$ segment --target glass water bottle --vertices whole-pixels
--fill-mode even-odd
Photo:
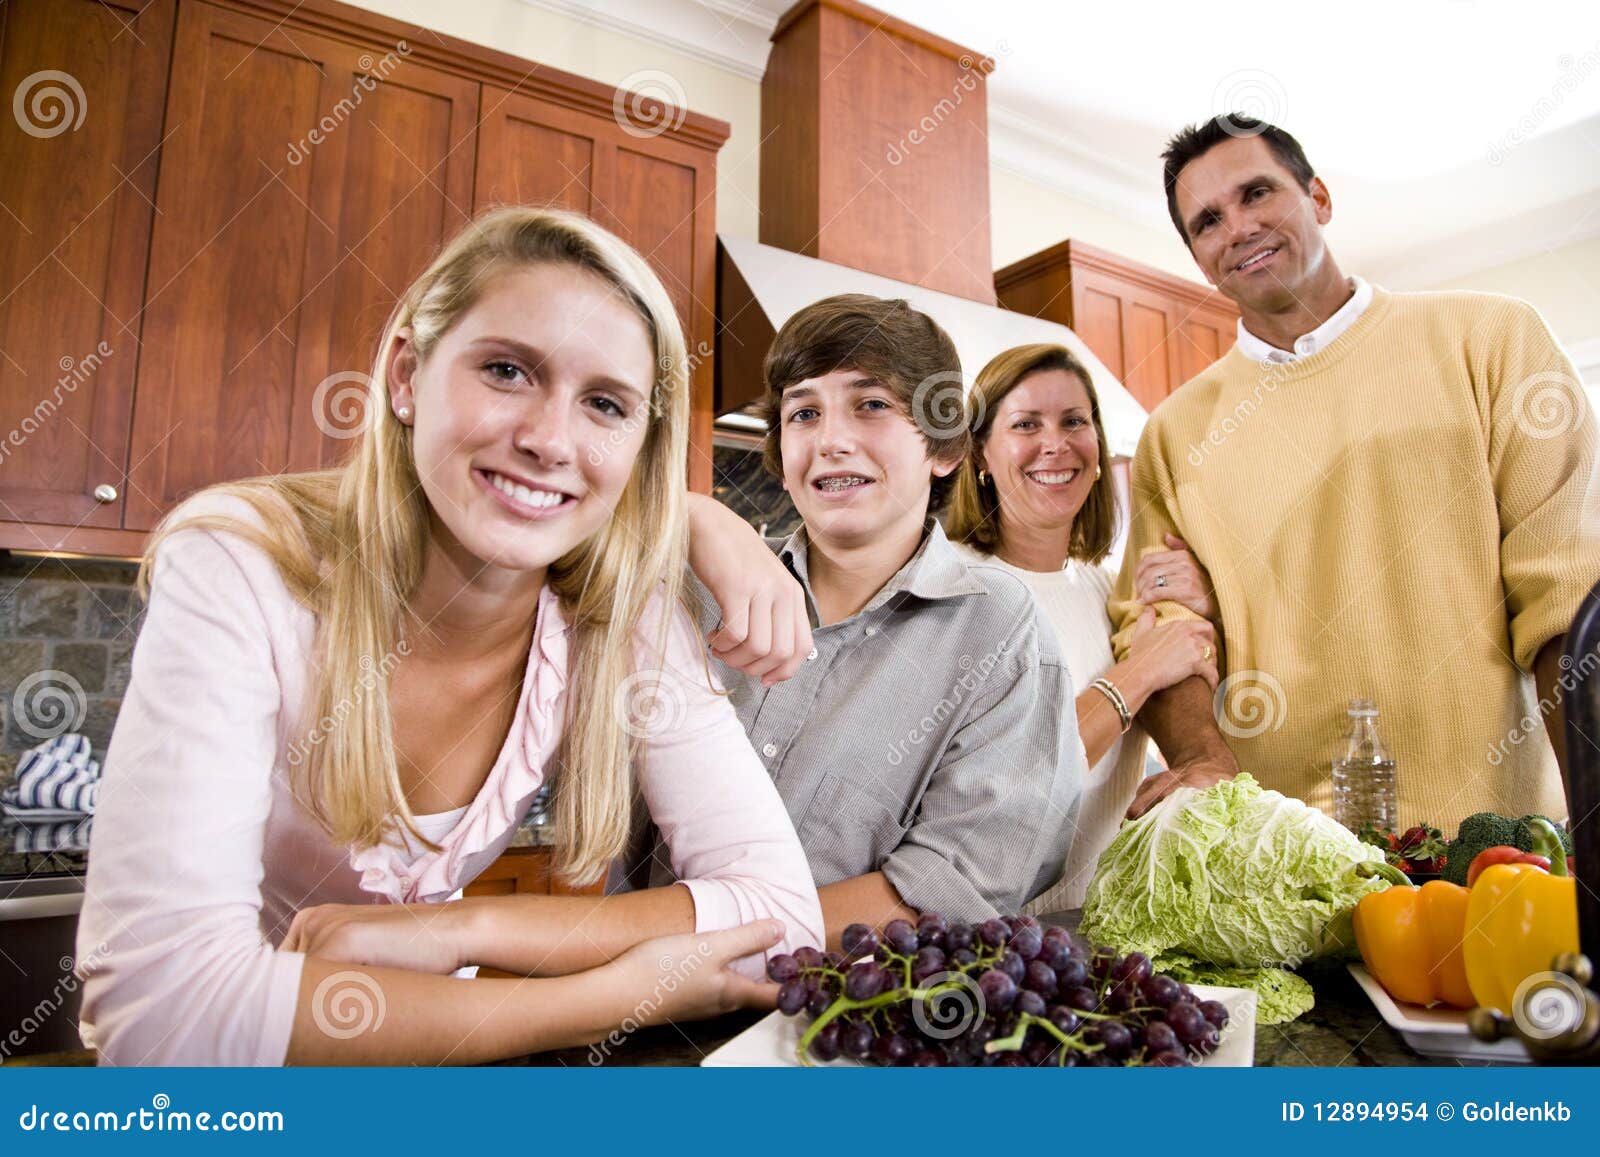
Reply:
[[[1396,776],[1396,763],[1380,737],[1378,729],[1378,710],[1373,699],[1351,699],[1347,713],[1348,725],[1343,751],[1333,764],[1334,819],[1354,833],[1370,825],[1379,832],[1395,830],[1398,826]]]

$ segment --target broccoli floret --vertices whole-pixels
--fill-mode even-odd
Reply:
[[[1467,873],[1474,858],[1485,849],[1497,846],[1511,846],[1523,851],[1531,851],[1534,839],[1526,821],[1540,817],[1528,816],[1513,818],[1489,812],[1472,814],[1462,821],[1456,839],[1451,842],[1446,851],[1447,861],[1441,874],[1443,879],[1462,885],[1466,884]],[[1571,838],[1562,826],[1551,821],[1560,835],[1567,852],[1571,854]]]

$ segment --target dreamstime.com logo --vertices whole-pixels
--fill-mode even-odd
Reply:
[[[1213,712],[1220,730],[1233,738],[1250,739],[1282,728],[1287,716],[1287,696],[1282,684],[1268,672],[1257,670],[1246,670],[1231,674],[1219,683],[1213,698]]]
[[[1562,972],[1544,971],[1527,976],[1518,986],[1511,1001],[1514,1022],[1525,1039],[1545,1041],[1572,1032],[1581,1027],[1585,1018],[1587,994],[1585,987],[1572,977]]]
[[[674,672],[657,669],[646,669],[631,673],[620,682],[613,700],[613,714],[622,730],[632,738],[646,740],[668,734],[682,727],[688,714],[687,694],[681,680]]]
[[[384,655],[380,661],[374,661],[371,655],[362,655],[357,662],[361,672],[357,677],[350,694],[345,695],[302,737],[295,739],[286,754],[290,766],[297,766],[344,724],[381,682],[386,683],[402,660],[411,655],[412,649],[406,640],[400,640],[392,651]]]
[[[69,955],[60,957],[58,964],[59,976],[50,993],[39,1000],[0,1040],[0,1061],[4,1061],[22,1047],[66,1005],[70,997],[80,989],[84,980],[97,971],[109,956],[109,947],[102,941],[88,956],[78,960]]]
[[[911,415],[918,428],[929,438],[940,440],[951,438],[965,428],[973,428],[980,424],[983,416],[982,399],[974,394],[971,399],[972,413],[968,411],[969,402],[963,378],[959,371],[943,371],[924,379],[914,390],[911,405]]]
[[[327,376],[315,389],[312,400],[313,419],[319,430],[328,437],[341,440],[357,437],[366,429],[371,403],[372,379],[368,374],[357,371],[341,371]]]
[[[400,63],[410,55],[411,50],[406,40],[399,40],[394,49],[375,62],[371,54],[363,54],[357,61],[359,71],[349,95],[340,99],[298,142],[291,142],[286,153],[286,159],[291,166],[298,166],[308,158],[316,147],[323,143],[347,121],[362,104],[366,95],[371,93],[397,69]]]
[[[931,1040],[949,1040],[960,1036],[986,1017],[986,1003],[978,983],[963,972],[941,972],[924,981],[920,987],[935,990],[927,998],[913,1003],[912,1019],[917,1029]]]
[[[40,741],[46,741],[80,727],[87,713],[86,693],[80,683],[69,673],[54,669],[32,672],[20,681],[13,691],[11,718],[24,733]]]
[[[620,81],[613,99],[613,114],[615,122],[626,132],[635,137],[648,139],[681,128],[687,115],[687,95],[682,85],[674,75],[663,71],[651,69],[634,72]]]
[[[1213,114],[1221,119],[1220,123],[1223,130],[1233,136],[1243,138],[1257,135],[1262,130],[1258,127],[1245,125],[1235,118],[1245,117],[1270,124],[1281,124],[1286,118],[1288,103],[1287,94],[1281,81],[1274,74],[1258,69],[1243,69],[1231,73],[1221,79],[1214,90],[1212,102]]]
[[[629,1036],[648,1024],[664,1003],[666,995],[673,993],[711,957],[710,943],[703,940],[697,943],[694,952],[680,959],[665,954],[658,959],[658,969],[662,974],[650,994],[638,1003],[630,1014],[602,1040],[590,1046],[587,1063],[596,1067],[603,1065],[614,1049],[623,1045]]]
[[[379,983],[368,974],[354,970],[342,970],[326,976],[314,990],[312,1016],[317,1028],[334,1040],[348,1040],[366,1033],[378,1031],[386,1017],[386,999]]]
[[[1572,375],[1559,371],[1547,371],[1533,375],[1518,384],[1512,396],[1512,413],[1518,429],[1531,438],[1542,440],[1566,436],[1577,431],[1588,416],[1591,408],[1581,384]]]
[[[13,96],[13,114],[18,125],[28,135],[41,139],[48,139],[81,128],[87,113],[87,101],[83,88],[73,75],[57,70],[44,70],[29,75],[20,83]]]

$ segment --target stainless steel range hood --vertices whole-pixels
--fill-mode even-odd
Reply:
[[[1040,342],[1061,344],[1075,353],[1091,373],[1100,404],[1111,458],[1132,458],[1148,414],[1069,327],[747,240],[719,237],[716,368],[718,428],[732,432],[760,431],[760,425],[744,410],[762,394],[761,363],[778,328],[799,309],[822,298],[849,292],[904,299],[939,322],[957,345],[968,387],[978,371],[997,353],[1018,345]]]

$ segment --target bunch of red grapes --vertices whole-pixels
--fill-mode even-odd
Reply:
[[[848,926],[842,936],[843,953],[827,953],[808,947],[770,958],[767,975],[780,985],[777,1007],[786,1014],[810,1017],[797,1049],[802,1064],[843,1058],[886,1066],[1185,1066],[1216,1050],[1229,1017],[1221,1002],[1199,999],[1186,984],[1153,972],[1148,956],[1088,946],[1064,928],[1043,926],[1031,916],[994,917],[978,925],[950,923],[936,913],[924,913],[915,926],[904,920],[891,921],[879,932],[861,923]]]

